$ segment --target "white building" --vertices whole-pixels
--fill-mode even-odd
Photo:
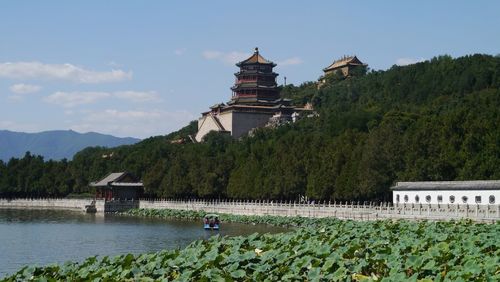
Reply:
[[[451,204],[492,205],[500,203],[500,180],[481,180],[479,181],[441,181],[419,182],[397,182],[395,186],[391,187],[393,194],[393,204]]]

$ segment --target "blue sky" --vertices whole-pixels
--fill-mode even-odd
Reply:
[[[494,1],[317,1],[94,1],[81,1],[3,1],[0,5],[0,129],[31,132],[59,129],[71,129],[81,132],[93,131],[120,136],[146,137],[165,134],[182,127],[196,118],[211,105],[229,100],[236,70],[234,63],[250,55],[257,45],[264,57],[277,63],[278,83],[286,76],[287,82],[296,84],[317,79],[333,60],[347,54],[355,54],[373,69],[386,69],[395,64],[407,64],[445,54],[455,57],[475,53],[500,54],[500,1]]]

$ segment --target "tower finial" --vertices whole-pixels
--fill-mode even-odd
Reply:
[[[255,47],[255,53],[259,54],[257,53],[259,53],[258,47]]]

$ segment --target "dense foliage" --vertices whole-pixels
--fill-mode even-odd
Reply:
[[[453,59],[448,56],[436,57],[429,61],[403,67],[395,66],[386,71],[374,71],[348,79],[331,79],[318,90],[317,83],[305,83],[299,87],[288,85],[282,89],[283,96],[292,98],[297,105],[311,100],[319,116],[304,119],[294,124],[282,126],[277,129],[262,129],[255,132],[254,136],[235,141],[224,135],[210,134],[202,144],[178,144],[169,142],[196,133],[196,122],[171,135],[150,138],[132,146],[125,146],[111,149],[89,148],[78,153],[71,162],[45,162],[31,155],[0,164],[0,196],[28,196],[32,195],[57,196],[88,191],[88,183],[102,177],[110,172],[127,170],[143,179],[149,197],[172,197],[296,199],[300,195],[323,200],[388,200],[390,196],[389,188],[394,181],[500,179],[500,56],[474,55]],[[113,152],[113,158],[102,157]]]
[[[80,263],[68,263],[43,267],[26,267],[4,280],[9,281],[170,281],[392,281],[500,281],[500,224],[474,224],[470,222],[430,222],[386,221],[364,222],[332,220],[321,228],[301,228],[289,233],[277,234],[255,234],[244,237],[226,237],[214,236],[205,241],[199,240],[180,250],[165,250],[157,253],[137,255],[128,254],[115,257],[91,257]]]

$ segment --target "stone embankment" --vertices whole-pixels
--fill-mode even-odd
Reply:
[[[38,199],[26,198],[24,199],[0,199],[0,208],[26,208],[49,209],[61,209],[87,211],[89,207],[95,212],[117,212],[139,207],[139,201],[110,201],[87,199],[70,199],[44,198]]]
[[[191,200],[187,201],[167,200],[152,200],[142,199],[139,204],[139,208],[152,209],[162,209],[201,210],[213,213],[224,213],[242,215],[264,215],[287,216],[318,217],[335,217],[341,219],[366,220],[389,219],[434,220],[446,220],[467,218],[475,221],[486,222],[494,222],[500,220],[500,205],[426,205],[422,204],[416,205],[394,205],[390,203],[368,204],[362,204],[351,202],[334,202],[306,203],[262,201],[223,201]]]
[[[292,202],[252,201],[187,200],[158,200],[142,199],[138,201],[110,201],[87,199],[0,199],[0,208],[35,208],[84,210],[93,203],[97,212],[111,212],[122,211],[133,208],[156,209],[202,210],[207,212],[243,215],[264,215],[287,216],[318,217],[334,217],[342,219],[367,220],[388,219],[445,220],[467,218],[477,221],[492,222],[500,220],[500,205],[468,205],[464,204],[448,205],[403,204],[395,205],[390,203],[374,204],[363,204],[343,202],[300,203]]]

